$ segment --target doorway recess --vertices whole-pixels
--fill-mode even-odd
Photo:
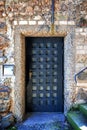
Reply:
[[[25,40],[25,45],[26,59],[25,57],[26,64],[25,62],[26,67],[24,68],[26,68],[25,72],[27,73],[25,74],[26,80],[26,101],[26,111],[29,112],[63,112],[64,110],[64,96],[63,98],[64,87],[63,82],[64,82],[63,78],[64,66],[64,38],[62,37],[26,37]]]

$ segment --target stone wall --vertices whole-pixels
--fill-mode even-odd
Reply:
[[[15,34],[17,38],[16,32],[17,33],[21,32],[20,33],[26,36],[32,35],[37,36],[39,32],[43,37],[43,33],[45,35],[49,34],[49,36],[53,35],[60,36],[64,36],[65,38],[65,43],[69,43],[66,45],[70,45],[65,47],[65,52],[69,52],[67,51],[70,50],[72,51],[69,53],[64,53],[67,54],[67,63],[65,66],[65,80],[64,82],[65,86],[64,90],[65,100],[64,99],[65,104],[67,104],[65,107],[65,113],[71,107],[73,103],[78,102],[86,102],[87,98],[86,93],[84,98],[83,94],[87,92],[86,81],[79,81],[78,79],[77,85],[74,80],[74,75],[77,73],[86,66],[87,60],[87,27],[87,4],[86,0],[56,0],[55,3],[55,24],[54,29],[52,28],[51,23],[51,0],[46,0],[42,1],[36,0],[0,0],[0,94],[0,112],[3,116],[3,113],[8,113],[12,111],[12,112],[18,114],[15,112],[15,98],[16,94],[15,87],[17,90],[16,82],[16,78],[17,72],[16,68],[17,64],[17,56],[15,59],[15,50],[19,48],[20,44],[18,47],[16,42],[16,48],[15,47]],[[15,70],[15,74],[7,76],[4,75],[3,68],[5,64],[10,65],[14,65]],[[21,43],[21,41],[19,41],[24,39],[18,39],[16,41],[17,42]],[[69,64],[68,71],[67,69],[67,65]],[[21,80],[19,83],[20,84]]]
[[[86,67],[87,67],[87,28],[76,28],[75,30],[76,36],[75,40],[76,46],[76,70],[75,72],[77,73]],[[77,95],[76,100],[78,101],[75,101],[80,103],[86,101],[87,103],[87,93],[86,95],[87,91],[87,77],[86,79],[87,75],[87,69],[83,71],[77,78]]]

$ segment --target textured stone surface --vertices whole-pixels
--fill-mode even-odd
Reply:
[[[10,126],[14,125],[15,121],[15,119],[12,113],[10,113],[5,116],[1,118],[1,127],[0,128],[3,129],[4,129]]]
[[[11,105],[10,95],[10,91],[11,91],[9,87],[5,86],[0,86],[0,113],[7,112],[7,114],[10,109]]]
[[[51,2],[50,0],[44,1],[37,1],[35,0],[31,1],[33,0],[27,1],[28,0],[23,1],[25,0],[21,0],[17,1],[19,0],[11,1],[7,0],[6,3],[6,11],[5,13],[4,3],[5,2],[1,1],[1,6],[0,4],[1,8],[0,11],[1,11],[0,13],[1,17],[5,17],[5,19],[8,15],[8,17],[11,22],[15,19],[22,19],[20,18],[27,19],[33,19],[37,16],[39,16],[39,20],[43,20],[44,19],[48,22],[50,19],[51,21]],[[87,26],[87,14],[86,16],[87,12],[87,4],[86,0],[82,1],[83,0],[78,1],[70,0],[71,1],[65,0],[66,1],[62,0],[62,1],[57,0],[56,2],[55,0],[55,4],[54,6],[55,10],[54,15],[55,13],[55,20],[75,20],[75,21],[78,27],[79,26]]]
[[[77,100],[80,99],[82,99],[87,101],[87,90],[84,89],[84,88],[80,88],[78,89]]]

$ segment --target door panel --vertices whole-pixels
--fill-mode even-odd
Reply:
[[[27,99],[26,105],[27,111],[36,112],[63,112],[63,63],[63,38],[51,37],[43,37],[45,38],[37,37],[39,38],[31,37],[32,38],[27,37],[26,40],[26,101]]]

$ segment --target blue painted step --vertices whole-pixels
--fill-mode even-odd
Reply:
[[[87,116],[87,104],[81,104],[83,105],[79,105],[79,108],[82,113],[86,116]]]
[[[85,115],[81,114],[78,110],[78,112],[69,112],[67,115],[68,122],[69,122],[74,129],[75,130],[87,130],[87,119],[83,116]]]

